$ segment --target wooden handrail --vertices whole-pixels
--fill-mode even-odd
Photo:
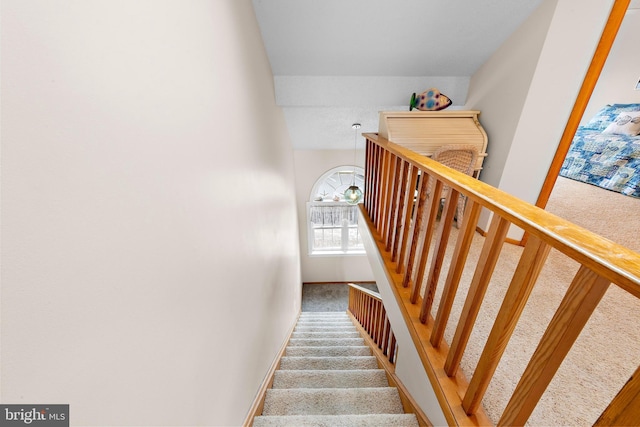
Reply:
[[[551,249],[557,250],[581,265],[531,359],[498,423],[502,425],[524,425],[604,293],[612,283],[640,299],[640,254],[597,235],[478,180],[454,170],[374,134],[366,133],[366,185],[369,190],[361,210],[383,260],[387,276],[421,358],[448,420],[452,424],[481,424],[487,420],[480,403]],[[521,227],[529,236],[471,380],[467,381],[458,369],[510,225]],[[450,347],[443,338],[482,208],[490,210],[493,216],[464,304]],[[431,314],[459,195],[466,196],[467,205],[435,316]],[[617,396],[601,419],[629,419],[629,395]],[[441,196],[446,199],[439,215]],[[636,378],[628,388],[639,386]]]

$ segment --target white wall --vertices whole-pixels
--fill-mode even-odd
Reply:
[[[481,111],[480,120],[488,136],[488,155],[483,164],[481,179],[494,186],[498,186],[515,132],[524,106],[549,26],[558,0],[552,0],[543,2],[531,15],[472,77],[466,104],[467,109],[476,109]]]
[[[249,0],[188,1],[152,0],[65,0],[6,0],[2,2],[2,258],[2,403],[70,403],[71,425],[239,425],[245,418],[256,392],[299,311],[301,290],[292,151],[281,110],[275,106],[272,76]]]
[[[353,164],[354,155],[353,151],[345,150],[295,150],[294,154],[297,207],[300,221],[299,228],[301,255],[302,281],[306,283],[315,282],[373,281],[373,274],[366,255],[332,256],[308,256],[308,242],[306,218],[306,204],[309,200],[312,188],[316,181],[326,172],[335,167]],[[364,168],[364,151],[359,149],[356,156],[356,164]]]
[[[607,104],[622,103],[640,103],[640,90],[635,90],[635,84],[640,78],[640,57],[637,53],[640,42],[640,8],[627,11],[616,38],[584,115],[582,122],[585,123]]]
[[[481,176],[487,182],[530,203],[535,203],[546,175],[612,5],[612,0],[545,0],[539,8],[498,52],[472,77],[467,107],[483,111],[480,119],[487,131],[489,140],[486,167]],[[521,230],[512,230],[508,236],[515,239],[521,238]],[[521,77],[511,79],[515,74]]]

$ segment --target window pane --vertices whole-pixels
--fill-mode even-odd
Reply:
[[[314,240],[313,249],[324,250],[339,250],[341,247],[341,229],[325,229],[313,228]]]
[[[358,230],[358,228],[353,227],[355,228],[349,228],[349,249],[363,248],[363,244]]]

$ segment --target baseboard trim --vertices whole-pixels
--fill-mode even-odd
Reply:
[[[266,391],[272,387],[275,373],[279,369],[281,358],[284,356],[285,352],[301,313],[299,312],[281,348],[277,354],[264,380],[259,389],[255,399],[250,409],[248,414],[243,423],[243,427],[252,427],[255,416],[261,415],[263,410],[266,393]]]
[[[377,360],[379,367],[385,370],[390,386],[396,387],[399,393],[405,413],[412,413],[416,415],[420,427],[434,427],[428,417],[413,398],[398,376],[395,373],[395,367],[382,352],[382,351],[356,319],[348,310],[347,313],[356,327],[360,334],[372,351]]]

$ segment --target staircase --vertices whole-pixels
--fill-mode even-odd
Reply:
[[[332,427],[337,426],[389,426],[418,427],[418,421],[414,414],[405,414],[397,389],[389,386],[385,371],[378,368],[377,361],[346,313],[336,312],[303,312],[300,317],[275,375],[272,388],[267,390],[262,415],[254,418],[253,427],[294,426]]]

